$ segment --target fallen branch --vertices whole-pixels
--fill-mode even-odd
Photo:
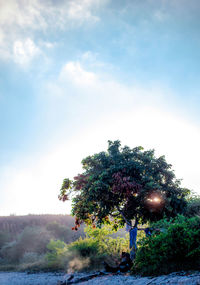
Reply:
[[[60,281],[56,284],[59,285],[65,285],[76,284],[78,283],[87,281],[94,278],[104,276],[102,275],[106,275],[109,273],[101,272],[103,271],[92,274],[86,276],[73,279],[71,278],[72,276],[69,277],[68,280],[61,282],[63,281]]]

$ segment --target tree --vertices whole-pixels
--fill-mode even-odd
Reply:
[[[200,217],[200,196],[198,194],[194,193],[191,192],[190,195],[187,200],[188,204],[187,202],[187,207],[185,212],[185,216],[189,217],[198,216]]]
[[[135,227],[138,222],[142,224],[148,221],[156,221],[160,219],[164,216],[169,217],[174,217],[179,213],[183,213],[186,206],[186,202],[185,198],[188,194],[190,190],[180,187],[180,180],[177,180],[170,164],[167,163],[164,156],[156,158],[153,150],[144,151],[143,147],[136,147],[132,149],[126,146],[122,148],[119,141],[108,141],[108,148],[107,152],[102,152],[89,156],[82,160],[83,172],[72,179],[64,179],[60,192],[59,199],[63,201],[67,200],[72,194],[72,214],[76,216],[76,224],[75,229],[77,230],[81,221],[94,226],[102,226],[100,224],[113,222],[116,228],[120,225],[127,223],[131,224],[131,220],[135,220]]]

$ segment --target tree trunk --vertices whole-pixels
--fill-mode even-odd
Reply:
[[[122,216],[126,223],[128,227],[127,228],[129,227],[129,243],[130,253],[130,257],[133,261],[134,259],[136,254],[137,246],[136,244],[137,240],[137,231],[138,219],[136,216],[135,220],[134,227],[132,227],[132,222],[128,220],[127,219],[124,214],[122,210],[121,211],[119,207],[117,207],[117,208],[119,212]]]
[[[138,218],[136,217],[134,225],[134,227],[137,227],[138,223]]]
[[[133,225],[129,224],[132,222],[130,221],[128,221],[125,216],[122,210],[121,211],[119,207],[117,207],[117,209],[122,216],[126,223],[127,224],[131,226]]]

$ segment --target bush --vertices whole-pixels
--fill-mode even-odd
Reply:
[[[47,265],[50,269],[54,270],[61,269],[65,269],[65,268],[67,264],[66,260],[67,254],[66,256],[67,250],[67,243],[66,245],[63,241],[57,240],[51,240],[47,246],[48,251],[49,250],[46,255]]]
[[[99,268],[103,259],[104,255],[99,252],[98,242],[91,238],[86,238],[84,239],[80,238],[79,240],[72,243],[68,245],[61,241],[57,240],[58,241],[51,240],[47,247],[49,251],[46,255],[48,266],[51,270],[57,270],[61,269],[64,270],[68,269],[68,271],[80,271],[95,268]]]
[[[25,252],[23,256],[20,260],[20,263],[33,263],[37,262],[40,257],[38,253],[32,252]]]
[[[187,206],[185,213],[185,214],[187,217],[200,216],[200,197],[198,196],[194,197],[193,197],[188,201]]]
[[[58,240],[56,241],[51,240],[47,247],[48,247],[49,251],[46,256],[48,262],[48,266],[54,269],[67,269],[73,271],[89,270],[94,269],[98,269],[102,268],[102,262],[105,258],[111,260],[118,259],[122,251],[127,250],[128,246],[128,239],[117,237],[119,238],[113,239],[111,236],[113,233],[111,226],[106,226],[101,229],[93,229],[89,227],[86,228],[86,238],[82,239],[82,238],[68,245],[63,242]]]
[[[34,252],[38,254],[42,254],[46,252],[47,251],[46,246],[50,240],[51,236],[49,232],[48,232],[44,229],[40,227],[26,227],[20,235],[19,234],[17,240],[6,244],[1,250],[0,253],[1,257],[4,258],[5,261],[13,263],[17,263],[22,258],[26,251],[27,252]]]
[[[85,239],[80,238],[80,239],[72,243],[68,246],[68,252],[70,259],[70,261],[68,265],[68,268],[73,271],[80,271],[85,270],[98,269],[102,266],[102,262],[106,254],[107,253],[102,253],[100,250],[100,246],[97,239],[94,239],[90,237],[86,237]]]
[[[55,239],[58,239],[67,243],[71,241],[72,237],[71,230],[65,226],[64,226],[60,224],[55,221],[56,222],[52,222],[48,224],[47,223],[46,229],[52,234]]]
[[[4,262],[2,263],[14,263],[18,261],[22,257],[23,253],[21,255],[21,250],[18,246],[16,241],[12,241],[3,246],[0,252],[0,254]]]
[[[11,238],[9,233],[4,231],[0,231],[0,249],[7,243],[11,241]]]
[[[200,218],[196,217],[191,218],[187,218],[183,216],[178,216],[173,222],[165,220],[160,221],[157,225],[159,224],[167,230],[143,239],[137,252],[136,257],[132,271],[134,274],[137,273],[143,275],[154,275],[167,274],[171,272],[178,271],[182,270],[199,269],[200,263]]]
[[[68,251],[73,251],[77,252],[77,254],[84,258],[85,257],[90,257],[90,256],[98,254],[99,250],[99,248],[98,241],[94,239],[90,238],[86,238],[84,239],[80,238],[80,239],[72,243],[68,246]]]
[[[35,253],[33,253],[33,256],[31,253],[27,253],[27,257],[25,253],[25,256],[21,259],[19,264],[16,265],[14,270],[21,271],[27,271],[27,270],[34,273],[40,271],[49,271],[49,269],[46,262],[45,257],[44,255],[38,255],[37,260],[35,260]]]
[[[129,235],[127,234],[123,237],[118,236],[116,231],[114,230],[113,229],[112,225],[106,225],[101,228],[96,228],[94,229],[88,226],[85,230],[86,234],[88,237],[96,240],[98,244],[100,254],[101,253],[106,253],[107,255],[112,257],[116,259],[120,257],[122,251],[128,251],[129,249]]]
[[[20,236],[17,242],[21,247],[24,252],[28,251],[33,252],[35,252],[39,254],[46,252],[46,247],[51,238],[51,237],[50,233],[43,228],[41,227],[26,227]]]

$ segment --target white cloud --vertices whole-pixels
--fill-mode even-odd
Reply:
[[[40,45],[48,49],[51,49],[55,47],[56,45],[56,43],[54,42],[50,42],[40,41]]]
[[[89,21],[87,20],[95,22],[99,20],[100,19],[96,16],[92,15],[91,7],[95,4],[95,1],[87,0],[82,0],[80,1],[71,1],[68,10],[68,16],[69,18],[75,20],[79,20],[80,22]],[[96,1],[96,5],[98,2],[100,1]]]
[[[17,1],[12,0],[8,0],[6,1],[1,1],[0,6],[1,7],[0,12],[0,24],[1,28],[5,27],[6,28],[14,28],[16,32],[17,27],[18,28],[26,28],[28,27],[32,29],[44,28],[46,27],[46,23],[44,18],[41,13],[44,9],[45,8],[42,2],[35,0],[37,1],[27,1],[25,4],[23,0]]]
[[[27,39],[23,41],[18,40],[14,42],[13,49],[13,54],[14,60],[15,62],[20,64],[21,65],[25,65],[25,66],[30,63],[33,58],[41,53],[40,49],[38,48],[32,40],[28,38],[29,39]]]
[[[153,15],[156,20],[160,22],[162,22],[166,21],[169,17],[166,11],[165,12],[160,10],[156,10]]]
[[[101,61],[100,58],[100,54],[98,53],[92,52],[89,50],[81,54],[81,56],[79,58],[80,63],[84,66],[85,65],[91,68],[99,71],[103,69],[104,74],[106,70],[107,73],[111,73],[112,72],[114,68],[112,64],[106,63]],[[117,67],[115,65],[115,71]]]
[[[97,81],[97,77],[94,73],[86,71],[81,65],[79,62],[68,62],[62,69],[60,75],[60,79],[64,82],[67,78],[67,80],[71,80],[75,84],[77,85],[88,86],[94,85]]]
[[[28,1],[18,0],[20,1],[10,0],[4,1],[0,0],[0,29],[1,59],[12,59],[12,45],[21,38],[32,37],[36,34],[35,32],[39,31],[46,32],[47,30],[68,29],[78,26],[83,25],[83,23],[93,23],[99,20],[98,16],[96,14],[100,6],[104,5],[108,0],[78,0],[58,1],[41,1],[37,0],[33,1]],[[47,47],[50,47],[49,43]]]
[[[89,62],[87,61],[91,62],[89,61],[96,62],[96,59],[98,55],[97,53],[93,53],[90,51],[88,51],[86,52],[81,55],[81,59],[84,61]]]

